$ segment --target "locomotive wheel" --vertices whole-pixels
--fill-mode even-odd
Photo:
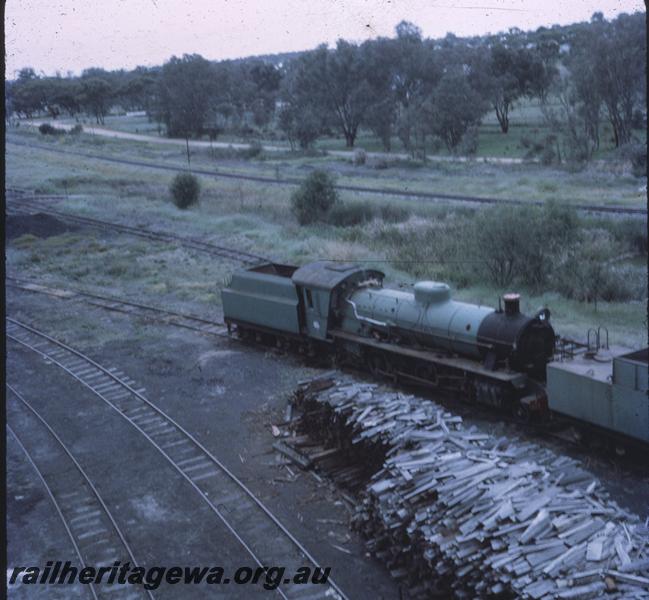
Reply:
[[[416,370],[416,375],[418,378],[426,380],[430,385],[436,387],[438,383],[437,371],[434,365],[419,365]]]
[[[386,359],[382,354],[376,353],[370,353],[367,357],[366,361],[369,370],[372,375],[376,377],[383,377],[387,375],[388,371],[387,363]]]
[[[527,405],[518,402],[515,408],[515,415],[518,420],[523,423],[530,423],[532,419],[532,413]]]

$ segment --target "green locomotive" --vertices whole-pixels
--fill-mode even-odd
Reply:
[[[383,288],[383,272],[347,263],[320,261],[299,267],[270,263],[261,264],[234,272],[230,285],[222,291],[224,318],[229,330],[241,336],[267,337],[279,345],[293,346],[310,354],[322,351],[332,353],[342,362],[363,363],[375,374],[404,379],[462,393],[466,398],[526,415],[547,410],[544,388],[537,382],[544,378],[546,364],[553,358],[555,335],[549,320],[549,311],[544,310],[532,317],[524,315],[519,311],[519,296],[512,294],[504,295],[504,309],[496,309],[455,301],[446,283],[419,282],[409,291]]]

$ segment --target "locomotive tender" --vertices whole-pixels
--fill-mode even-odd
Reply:
[[[531,317],[520,313],[518,294],[504,295],[504,310],[469,304],[452,299],[450,289],[446,284],[428,281],[417,282],[411,291],[383,288],[383,272],[347,263],[320,261],[299,267],[270,263],[261,264],[234,272],[230,285],[222,291],[224,318],[230,332],[234,330],[242,337],[265,337],[282,346],[294,346],[310,355],[323,350],[333,354],[342,362],[365,363],[373,373],[406,379],[461,393],[471,400],[514,411],[521,417],[547,410],[547,402],[541,381],[545,376],[545,367],[554,355],[555,333],[549,322],[549,311],[543,310]]]

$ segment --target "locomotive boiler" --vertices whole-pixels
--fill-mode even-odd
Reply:
[[[342,362],[365,365],[375,374],[404,379],[462,393],[468,399],[508,409],[525,415],[546,409],[545,393],[538,381],[543,379],[547,362],[552,359],[555,337],[546,309],[530,317],[520,312],[518,295],[504,295],[504,308],[493,308],[456,301],[451,296],[451,289],[444,283],[421,281],[408,290],[383,288],[383,272],[347,263],[320,261],[299,267],[269,263],[254,266],[234,272],[230,283],[222,292],[224,318],[229,330],[243,337],[265,338],[279,345],[292,346],[305,353],[329,352]]]
[[[472,358],[491,368],[504,366],[542,378],[548,360],[552,357],[554,345],[554,332],[549,323],[548,311],[542,311],[533,318],[520,314],[518,294],[504,295],[504,311],[452,300],[449,286],[440,282],[422,281],[414,285],[412,292],[387,289],[371,286],[356,289],[344,300],[342,329],[363,334],[369,330],[381,338],[403,344],[440,349],[449,353]]]

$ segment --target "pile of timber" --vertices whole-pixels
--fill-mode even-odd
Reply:
[[[649,525],[612,502],[598,481],[576,461],[531,442],[496,437],[464,425],[462,419],[432,402],[373,383],[363,383],[340,373],[300,383],[293,402],[299,411],[299,433],[317,439],[323,448],[335,448],[352,463],[378,465],[366,480],[354,523],[368,540],[368,549],[387,564],[393,576],[402,580],[414,597],[516,597],[537,599],[606,597],[649,599]]]

